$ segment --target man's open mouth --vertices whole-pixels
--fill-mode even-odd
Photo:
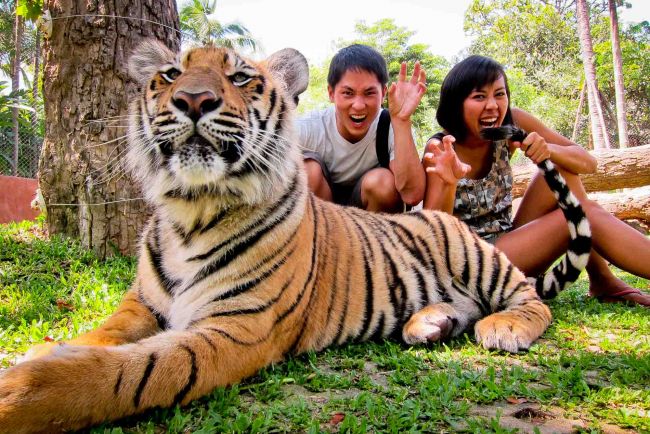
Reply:
[[[353,123],[361,123],[366,120],[367,116],[368,115],[351,115],[349,116]]]

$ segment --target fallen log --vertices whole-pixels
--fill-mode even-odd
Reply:
[[[589,199],[594,200],[606,210],[617,217],[622,220],[638,220],[650,225],[650,186],[626,190],[622,192],[610,193],[592,193],[588,194]]]
[[[632,189],[627,189],[621,192],[609,193],[600,192],[594,193],[588,193],[588,197],[599,204],[606,210],[621,220],[626,222],[644,234],[650,233],[650,186],[646,186]],[[521,202],[521,197],[513,199],[513,216],[516,212]]]
[[[582,174],[581,178],[587,192],[605,191],[626,188],[632,188],[650,185],[650,144],[623,149],[615,149],[592,151],[598,162],[597,172],[593,174]],[[517,165],[513,166],[513,198],[522,196],[532,176],[538,169],[534,164]]]

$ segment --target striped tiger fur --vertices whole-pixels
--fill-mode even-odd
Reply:
[[[555,196],[559,206],[566,218],[569,230],[569,242],[566,254],[562,258],[552,269],[541,276],[530,279],[535,284],[538,294],[544,299],[552,298],[572,284],[578,277],[587,264],[591,249],[591,232],[589,222],[585,213],[578,200],[570,190],[565,179],[550,160],[546,159],[538,164],[550,189]],[[522,142],[528,134],[522,129],[512,125],[505,125],[500,127],[486,128],[481,131],[482,137],[491,141],[504,140],[509,140]]]
[[[129,137],[129,161],[155,211],[143,235],[135,280],[114,314],[102,326],[68,342],[34,347],[27,359],[0,376],[0,432],[20,433],[77,429],[157,407],[184,405],[217,387],[235,383],[287,355],[349,342],[397,336],[410,344],[431,342],[458,335],[473,325],[476,340],[486,348],[516,352],[529,347],[551,323],[551,313],[526,278],[502,253],[473,234],[464,224],[448,214],[430,211],[395,215],[374,214],[321,201],[308,192],[300,150],[295,141],[292,118],[298,96],[308,85],[308,66],[303,56],[288,48],[259,63],[249,60],[228,49],[209,47],[191,49],[179,57],[160,44],[146,41],[131,59],[131,72],[142,85],[142,94],[132,102]]]

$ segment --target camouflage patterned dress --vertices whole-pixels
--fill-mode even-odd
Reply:
[[[470,226],[476,233],[488,242],[494,243],[498,237],[512,228],[512,187],[513,181],[512,170],[509,162],[510,156],[507,141],[499,141],[493,143],[493,163],[489,173],[482,179],[461,179],[457,185],[453,214]]]

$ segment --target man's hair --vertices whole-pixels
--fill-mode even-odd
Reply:
[[[338,51],[331,61],[327,80],[330,87],[334,88],[338,83],[346,72],[350,70],[357,71],[365,71],[374,74],[383,87],[388,83],[388,73],[385,59],[377,50],[369,46],[358,44],[353,44]]]
[[[437,123],[448,133],[452,135],[459,141],[464,140],[467,134],[467,128],[464,121],[463,106],[465,100],[471,92],[495,81],[503,77],[508,98],[508,107],[503,123],[505,125],[513,124],[510,106],[510,91],[504,69],[499,63],[492,59],[484,56],[473,55],[454,65],[443,81],[440,92],[440,100],[436,114]]]

